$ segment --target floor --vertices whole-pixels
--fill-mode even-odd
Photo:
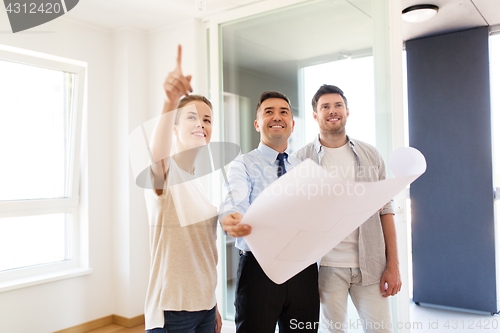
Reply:
[[[479,314],[455,311],[433,308],[422,306],[418,306],[411,302],[410,307],[411,324],[413,327],[412,332],[425,333],[450,332],[458,333],[483,332],[493,333],[500,332],[500,315]]]
[[[500,315],[486,315],[455,311],[418,306],[411,302],[410,307],[410,313],[411,323],[400,323],[411,327],[411,332],[420,333],[437,333],[442,332],[465,333],[475,332],[488,333],[495,333],[500,332]],[[126,328],[116,325],[109,325],[98,329],[87,332],[90,333],[144,333],[144,324],[133,328]],[[354,314],[350,319],[354,321],[358,318],[354,306],[350,303],[348,309],[349,313]],[[223,326],[223,333],[235,332],[233,325],[225,325],[226,327]],[[347,332],[352,333],[363,332],[362,329],[351,329]]]
[[[144,324],[131,328],[125,328],[121,326],[117,325],[109,325],[102,327],[98,329],[87,332],[88,333],[145,333],[145,329]]]
[[[490,316],[492,315],[470,313],[440,309],[422,306],[418,306],[414,303],[410,303],[410,323],[397,323],[403,328],[406,326],[413,333],[434,333],[445,332],[462,333],[481,332],[496,333],[500,332],[500,315]],[[353,322],[357,322],[358,317],[357,312],[351,301],[348,305],[348,311],[350,315],[349,319]],[[362,328],[352,329],[352,326],[347,333],[363,333]]]

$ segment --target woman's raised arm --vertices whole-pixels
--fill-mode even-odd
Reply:
[[[187,95],[193,90],[190,83],[192,75],[184,76],[181,69],[182,53],[182,48],[180,44],[178,48],[177,63],[175,69],[169,73],[163,85],[165,93],[165,99],[161,115],[158,120],[151,142],[151,151],[153,160],[151,167],[155,179],[164,178],[169,166],[168,158],[171,154],[173,139],[173,132],[175,120],[175,114],[181,97]]]

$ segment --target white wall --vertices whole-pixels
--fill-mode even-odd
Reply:
[[[112,238],[113,250],[113,313],[127,318],[131,318],[143,314],[143,308],[148,280],[149,258],[147,213],[145,207],[143,189],[137,187],[130,167],[128,145],[129,134],[147,119],[148,107],[147,94],[148,90],[147,73],[147,34],[141,31],[130,29],[126,29],[113,32],[112,92],[113,108],[112,117],[113,135],[112,168],[113,206],[113,234]]]
[[[192,75],[192,79],[191,84],[196,94],[206,94],[202,91],[203,85],[200,75],[199,63],[205,59],[200,59],[202,53],[200,35],[201,25],[198,19],[192,19],[177,25],[149,33],[148,43],[149,61],[148,67],[149,71],[149,81],[150,85],[149,98],[151,102],[151,118],[160,114],[164,98],[163,85],[165,79],[170,71],[174,69],[176,64],[177,48],[179,44],[183,46],[182,61],[182,70],[184,75]]]
[[[149,33],[131,29],[123,29],[113,32],[113,86],[112,90],[113,108],[113,158],[112,173],[114,194],[113,199],[113,213],[114,217],[113,232],[113,313],[125,317],[130,318],[143,314],[144,303],[149,274],[149,249],[147,213],[144,200],[144,190],[136,185],[129,162],[128,145],[128,137],[131,132],[143,123],[160,114],[164,97],[162,86],[165,78],[176,66],[177,44],[183,44],[182,67],[185,75],[189,74],[193,75],[193,89],[198,93],[197,58],[199,24],[198,20],[190,20],[178,25]]]
[[[102,30],[71,22],[61,18],[23,33],[14,34],[8,33],[0,33],[0,44],[22,48],[87,62],[88,66],[88,111],[87,115],[88,131],[88,214],[90,263],[93,273],[89,275],[6,292],[0,293],[0,332],[51,332],[112,314],[112,283],[110,267],[113,261],[111,249],[112,226],[111,199],[113,193],[110,185],[111,171],[111,87],[111,33]],[[6,14],[2,9],[0,13],[0,31],[11,31]]]

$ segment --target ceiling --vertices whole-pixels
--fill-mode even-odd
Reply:
[[[373,43],[372,26],[372,4],[380,0],[326,0],[314,2],[308,2],[249,19],[240,20],[224,27],[223,41],[225,65],[235,66],[286,80],[292,80],[297,72],[297,64],[311,64],[337,58],[353,56],[370,49]],[[66,17],[110,30],[128,27],[149,31],[171,26],[191,18],[203,18],[217,13],[267,0],[203,0],[207,8],[203,11],[195,9],[195,0],[82,0]],[[487,25],[491,26],[500,25],[500,0],[401,0],[401,9],[417,4],[430,3],[439,6],[439,13],[430,20],[419,23],[402,22],[402,37],[404,41],[416,38],[462,30]]]
[[[81,0],[75,8],[66,14],[66,17],[79,21],[111,30],[121,29],[126,27],[149,31],[165,27],[171,26],[191,18],[200,18],[224,11],[263,1],[264,0],[202,0],[206,5],[206,9],[202,11],[196,9],[195,4],[195,0]]]
[[[200,18],[224,11],[267,0],[203,0],[206,4],[206,10],[200,11],[195,8],[195,0],[81,0],[75,8],[65,16],[73,19],[111,30],[127,27],[148,31],[176,24],[190,18]],[[401,0],[402,8],[417,4],[430,3],[437,5],[440,9],[438,15],[429,21],[420,23],[411,23],[403,22],[403,39],[406,40],[428,35],[453,31],[485,25],[491,26],[500,24],[500,1],[496,0]],[[342,0],[329,0],[333,2],[345,1],[355,4],[372,1]]]
[[[439,12],[435,17],[425,22],[417,23],[411,23],[403,21],[402,30],[403,41],[421,37],[462,30],[486,25],[493,26],[500,24],[500,1],[496,0],[414,0],[402,0],[402,9],[418,4],[427,3],[433,4],[439,6]]]

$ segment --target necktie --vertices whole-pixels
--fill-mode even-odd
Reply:
[[[288,156],[287,153],[279,153],[277,157],[278,163],[278,169],[277,174],[278,178],[282,176],[282,175],[286,173],[285,164],[284,162],[286,157]]]

